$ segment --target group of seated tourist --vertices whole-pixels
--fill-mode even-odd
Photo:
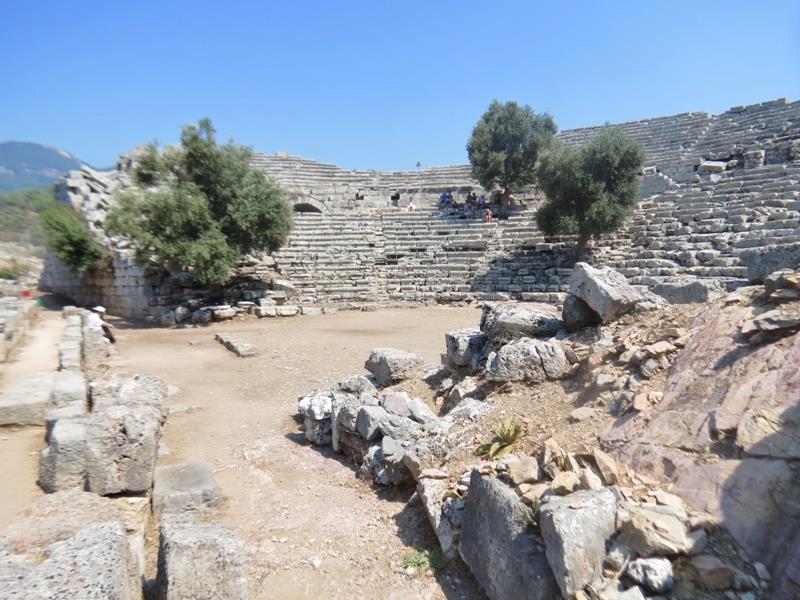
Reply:
[[[483,218],[488,222],[493,221],[493,213],[484,194],[478,196],[473,191],[469,191],[463,204],[459,203],[451,191],[446,191],[441,194],[439,198],[439,205],[440,209],[449,209],[448,213],[462,218],[469,219],[478,217]]]

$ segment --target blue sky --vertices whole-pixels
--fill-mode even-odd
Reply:
[[[492,99],[515,100],[552,114],[561,129],[691,111],[720,112],[733,105],[784,97],[800,100],[800,1],[751,1],[589,2],[270,2],[138,0],[134,2],[8,1],[0,6],[0,59],[3,87],[0,97],[0,140],[28,140],[60,146],[96,166],[112,165],[117,154],[145,141],[174,142],[182,124],[209,115],[221,136],[266,152],[283,150],[350,168],[401,169],[466,161],[465,143],[473,124]]]

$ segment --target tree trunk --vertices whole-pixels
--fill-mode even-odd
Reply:
[[[509,188],[505,188],[499,198],[499,202],[498,217],[504,218],[508,218],[510,216],[511,198],[511,191]]]
[[[584,253],[591,238],[591,233],[581,233],[578,238],[574,251],[574,262],[579,262],[583,257]]]

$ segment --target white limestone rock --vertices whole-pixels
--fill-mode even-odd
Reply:
[[[375,348],[371,353],[365,364],[365,368],[374,375],[378,385],[385,387],[420,374],[423,364],[422,358],[413,353],[393,348]]]
[[[534,383],[540,383],[550,379],[558,379],[563,375],[567,364],[566,357],[562,348],[558,343],[527,338],[523,338],[517,341],[507,344],[495,352],[489,355],[485,376],[487,380],[500,382],[515,381],[528,381]]]
[[[636,308],[636,304],[644,300],[641,294],[630,285],[624,275],[609,267],[596,268],[584,263],[580,262],[575,264],[570,281],[570,292],[582,300],[594,311],[599,315],[603,322],[610,322],[627,313],[633,312]]]

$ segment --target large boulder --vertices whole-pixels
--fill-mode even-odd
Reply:
[[[475,367],[480,359],[481,352],[486,342],[486,337],[478,328],[468,328],[448,332],[445,336],[448,367],[455,368]]]
[[[744,249],[737,252],[738,258],[747,269],[748,279],[753,282],[762,282],[773,272],[784,269],[794,269],[800,266],[800,243],[773,245],[749,249]]]
[[[725,288],[720,281],[712,279],[700,279],[688,277],[684,277],[660,281],[652,289],[653,293],[663,298],[671,304],[707,303],[714,300],[725,294]]]
[[[579,491],[563,497],[551,496],[540,507],[540,527],[545,541],[547,557],[564,598],[571,598],[601,574],[603,561],[606,555],[606,544],[615,531],[615,521],[617,508],[614,494],[606,488],[595,491]]]
[[[557,317],[552,306],[537,304],[515,304],[497,304],[485,306],[481,321],[481,330],[493,344],[496,348],[513,340],[525,337],[547,337],[555,335],[563,326],[563,322]]]
[[[489,355],[485,376],[487,380],[500,382],[517,381],[527,381],[535,383],[540,383],[549,379],[559,379],[563,374],[567,365],[566,357],[562,348],[557,342],[544,341],[527,338],[523,338],[515,342],[505,345],[496,352]]]
[[[420,374],[423,362],[422,358],[415,354],[393,348],[375,348],[371,353],[364,367],[373,375],[380,386],[385,387]]]
[[[87,418],[86,436],[87,442],[86,461],[88,490],[103,495],[127,492],[145,492],[151,487],[161,429],[161,415],[155,408],[148,406],[128,406],[116,405],[99,412],[91,413]]]
[[[673,482],[676,490],[692,508],[716,515],[746,549],[769,567],[775,580],[782,578],[781,570],[796,560],[800,565],[800,546],[792,546],[792,540],[800,534],[800,511],[795,500],[800,494],[800,482],[795,472],[800,453],[800,332],[754,348],[741,338],[740,325],[753,319],[758,308],[739,305],[708,309],[695,320],[692,339],[677,356],[669,372],[663,397],[653,409],[621,418],[604,438],[604,445],[637,470]],[[793,558],[786,554],[792,547],[798,552]],[[762,494],[752,490],[770,490]]]
[[[637,304],[643,300],[642,295],[630,285],[623,274],[609,267],[596,268],[584,263],[580,262],[575,264],[570,281],[570,292],[582,300],[595,312],[599,315],[603,322],[613,321],[622,315],[634,311]]]
[[[521,501],[515,492],[496,478],[482,475],[473,469],[464,509],[459,550],[461,556],[487,595],[493,600],[517,599],[532,600],[551,600],[558,597],[558,589],[543,548],[536,540],[532,528],[534,517],[532,510]]]
[[[156,592],[157,600],[186,600],[204,598],[213,598],[223,600],[243,600],[247,594],[247,583],[245,575],[245,546],[233,531],[218,523],[202,523],[177,515],[166,515],[161,519]]]

